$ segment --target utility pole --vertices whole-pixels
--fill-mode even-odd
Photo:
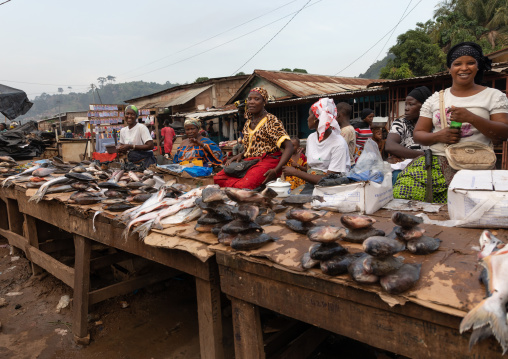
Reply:
[[[62,128],[61,115],[60,108],[61,100],[58,100],[59,118],[59,126],[60,134],[62,134]]]
[[[95,87],[93,83],[92,82],[91,87],[93,97],[93,101],[94,105],[96,103],[95,100],[95,94],[94,87]]]

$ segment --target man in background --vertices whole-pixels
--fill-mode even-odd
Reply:
[[[350,164],[352,167],[355,163],[356,134],[354,127],[350,123],[352,108],[348,103],[344,102],[339,102],[337,105],[337,121],[340,127],[342,137],[345,139],[348,146],[350,158]]]

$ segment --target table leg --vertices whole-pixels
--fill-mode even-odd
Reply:
[[[214,277],[210,282],[196,277],[196,283],[198,310],[199,333],[200,341],[200,351],[202,359],[220,359],[224,358],[222,325],[220,298],[220,287],[217,280]]]
[[[29,245],[39,250],[39,240],[38,236],[37,223],[35,218],[29,215],[24,214],[24,216],[26,227],[26,232],[25,237],[28,239]],[[32,271],[32,275],[38,275],[42,273],[43,269],[38,265],[31,262]]]
[[[234,337],[235,349],[235,354],[236,358],[251,359],[264,359],[265,357],[262,332],[259,310],[257,306],[231,296]]]
[[[9,230],[14,233],[21,235],[23,235],[23,216],[19,210],[18,204],[16,200],[7,197],[6,201],[8,218]],[[14,254],[20,254],[20,250],[14,246],[10,243]]]
[[[88,323],[87,317],[88,315],[89,297],[90,273],[91,240],[87,238],[74,234],[75,256],[75,267],[73,305],[73,323],[72,327],[75,341],[79,344],[89,344],[90,338],[87,327]]]

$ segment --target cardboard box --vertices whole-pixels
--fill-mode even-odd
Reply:
[[[325,209],[344,213],[359,212],[367,214],[373,214],[393,199],[392,176],[391,172],[386,174],[382,183],[377,183],[369,181],[365,182],[360,182],[344,185],[324,187],[316,186],[312,195],[324,196],[325,202],[313,201],[311,206],[316,209]]]
[[[450,219],[455,220],[466,220],[467,223],[459,225],[462,227],[479,228],[508,228],[508,171],[498,170],[484,170],[480,171],[466,170],[461,170],[454,177],[448,189],[448,208]]]

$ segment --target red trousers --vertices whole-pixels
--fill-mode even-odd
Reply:
[[[229,176],[222,170],[214,176],[214,183],[219,185],[221,187],[228,187],[250,189],[254,189],[260,186],[264,182],[266,178],[264,175],[268,170],[273,169],[278,165],[281,157],[281,152],[277,152],[272,154],[267,154],[261,157],[257,157],[245,158],[246,161],[251,160],[260,159],[260,161],[254,165],[248,170],[243,178],[238,178]],[[281,172],[276,175],[280,176]]]

